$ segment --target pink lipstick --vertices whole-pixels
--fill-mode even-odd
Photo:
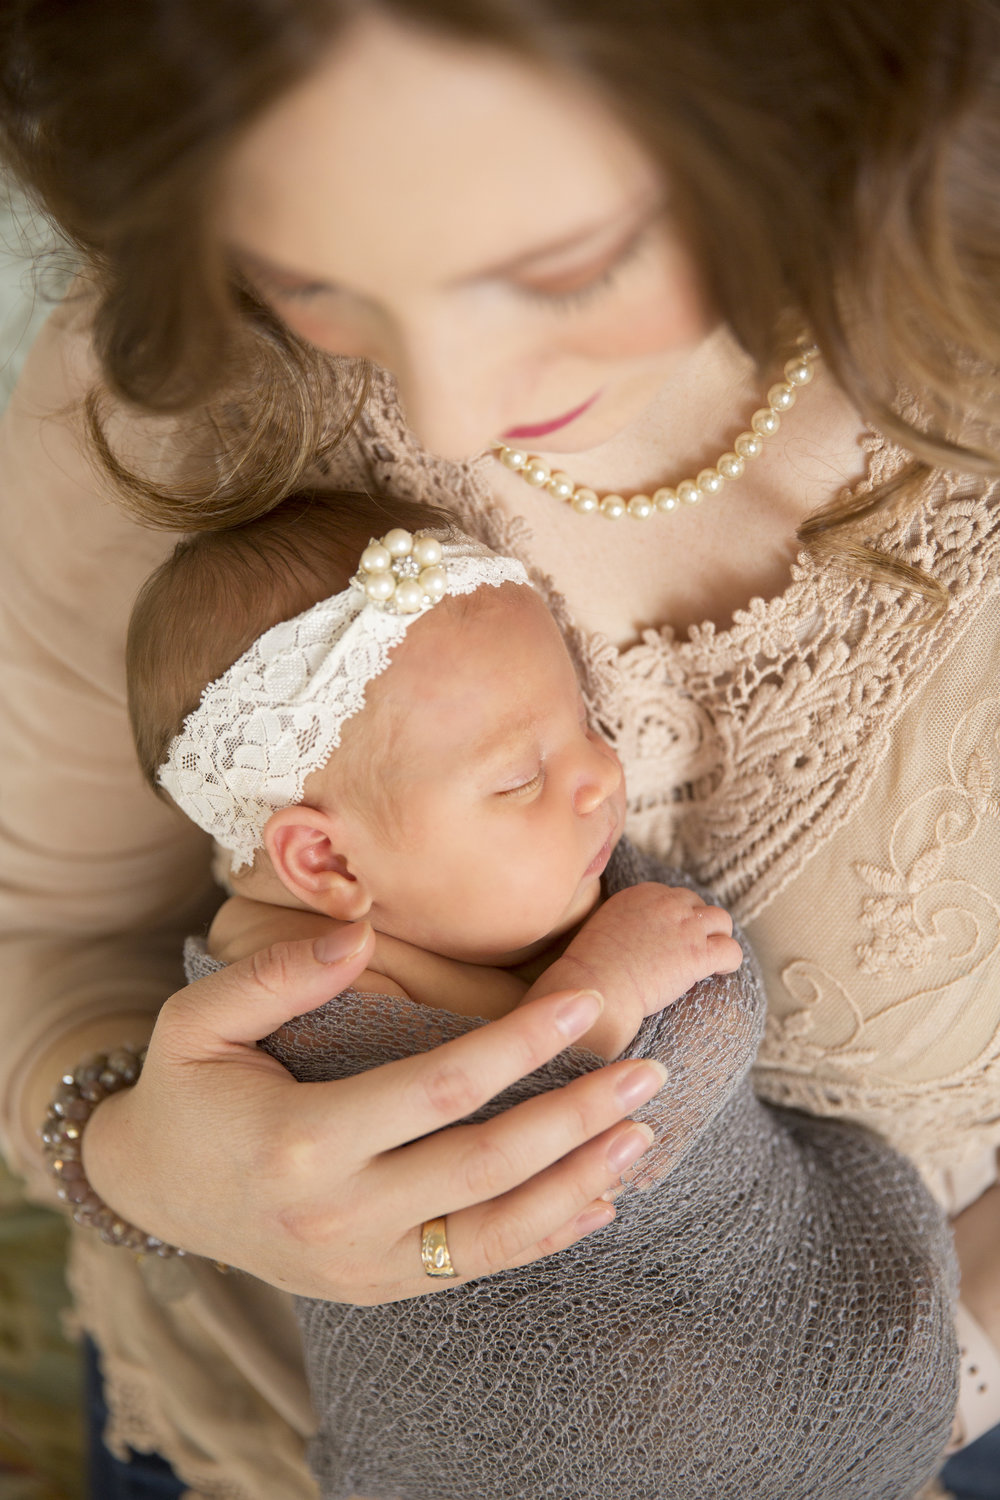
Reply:
[[[577,408],[562,416],[549,422],[512,428],[500,435],[506,440],[538,438],[564,427],[580,416],[594,403],[600,394],[600,390]]]

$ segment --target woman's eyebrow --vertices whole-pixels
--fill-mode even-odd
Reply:
[[[621,223],[623,216],[619,210],[601,221],[575,230],[541,246],[535,247],[505,261],[481,268],[459,280],[466,281],[510,276],[531,267],[535,262],[549,258],[586,244]],[[623,231],[623,237],[632,230],[630,224],[628,229]]]
[[[535,263],[582,246],[606,233],[628,216],[618,208],[613,214],[606,216],[601,220],[576,229],[554,240],[533,248],[506,260],[457,277],[451,284],[455,286],[467,285],[476,281],[509,277],[530,268]],[[328,290],[337,290],[339,284],[308,273],[277,265],[258,253],[233,244],[232,253],[262,274],[323,287]],[[622,239],[626,238],[646,222],[645,214],[638,223],[630,222],[622,232]],[[372,301],[355,293],[351,294],[361,301]]]

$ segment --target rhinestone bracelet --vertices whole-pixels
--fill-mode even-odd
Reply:
[[[91,1056],[61,1078],[59,1089],[51,1103],[41,1131],[47,1167],[57,1184],[57,1196],[70,1207],[74,1221],[83,1226],[95,1228],[106,1243],[164,1257],[181,1256],[186,1253],[124,1221],[93,1191],[87,1179],[82,1162],[82,1136],[87,1123],[95,1108],[107,1097],[137,1083],[147,1051],[124,1045],[109,1053]]]

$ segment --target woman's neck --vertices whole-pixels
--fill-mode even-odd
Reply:
[[[770,598],[786,589],[798,545],[794,533],[805,516],[863,477],[862,420],[820,362],[815,377],[742,476],[696,506],[642,520],[584,516],[495,463],[489,469],[489,486],[503,508],[529,522],[531,560],[552,577],[579,625],[625,647],[645,629],[669,624],[679,631],[706,621],[722,628],[754,597]],[[712,466],[762,403],[770,379],[761,379],[728,333],[719,330],[697,348],[636,421],[601,446],[580,454],[542,452],[543,457],[599,493],[648,493]]]

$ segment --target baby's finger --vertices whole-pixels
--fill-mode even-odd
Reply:
[[[723,908],[713,905],[706,905],[701,908],[700,914],[709,933],[731,935],[733,931],[733,919],[730,913]]]
[[[709,962],[713,965],[712,973],[734,972],[739,969],[743,961],[744,955],[739,943],[733,937],[722,934],[712,934],[707,941],[707,950]]]

